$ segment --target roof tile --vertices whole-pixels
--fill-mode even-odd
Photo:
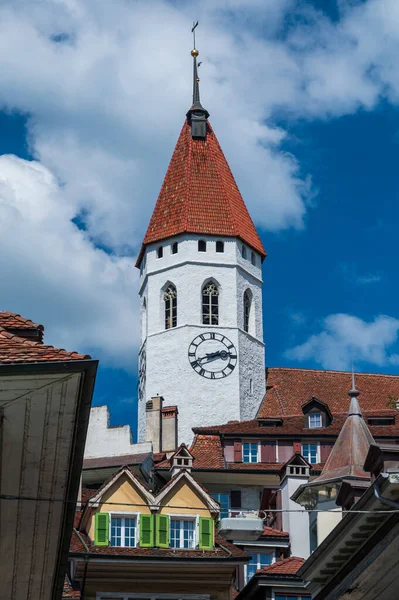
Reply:
[[[260,253],[262,257],[266,256],[265,250],[246,207],[225,157],[211,126],[208,121],[206,139],[192,139],[190,125],[186,120],[180,134],[143,242],[143,246],[137,261],[137,267],[140,263],[145,245],[183,233],[238,237]]]
[[[297,572],[304,563],[305,561],[304,559],[299,557],[292,556],[287,558],[283,559],[265,567],[257,571],[257,574],[274,575],[296,575]]]

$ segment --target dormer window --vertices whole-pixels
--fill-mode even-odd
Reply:
[[[371,417],[368,417],[367,421],[368,425],[375,426],[385,426],[394,425],[395,423],[395,417],[393,416],[375,416]]]
[[[321,413],[315,412],[313,413],[309,413],[309,428],[318,428],[322,427],[322,417]]]

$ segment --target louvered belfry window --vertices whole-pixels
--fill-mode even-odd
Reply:
[[[175,286],[169,285],[164,293],[165,311],[165,329],[169,329],[177,326],[177,292]]]
[[[219,325],[219,290],[217,286],[214,282],[209,282],[204,285],[202,292],[202,323],[208,325]]]

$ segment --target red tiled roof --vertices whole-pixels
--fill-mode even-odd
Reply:
[[[143,242],[143,246],[135,266],[140,264],[145,245],[183,233],[238,237],[260,253],[262,257],[266,256],[265,250],[246,207],[222,150],[212,128],[208,122],[206,139],[192,139],[190,125],[186,120],[180,134]]]
[[[62,600],[70,600],[68,599],[80,600],[81,598],[81,593],[78,585],[72,584],[71,584],[67,577],[66,575],[64,582],[63,592],[62,596]]]
[[[274,528],[265,526],[264,529],[262,536],[275,537],[282,537],[289,538],[289,533],[275,529]]]
[[[235,435],[239,436],[254,435],[276,439],[290,435],[295,436],[320,438],[326,436],[336,437],[340,432],[346,420],[346,413],[337,414],[336,412],[330,425],[326,427],[310,429],[304,426],[304,419],[303,415],[300,416],[284,417],[282,425],[277,427],[264,427],[261,420],[256,420],[238,422],[215,426],[194,428],[194,432],[199,435],[206,435],[208,430],[214,436],[219,433],[225,435]],[[363,413],[366,423],[368,417],[384,416],[387,417],[394,417],[398,421],[394,425],[374,426],[368,426],[374,437],[381,438],[392,436],[399,437],[399,422],[398,411],[394,410],[380,410],[378,411],[369,411]],[[359,397],[359,403],[362,408],[361,396]]]
[[[144,462],[152,453],[141,453],[139,454],[134,454],[126,455],[84,459],[83,464],[83,469],[92,469],[110,467],[120,467],[126,465],[131,465],[140,464]]]
[[[225,559],[244,558],[249,558],[246,552],[217,535],[215,541],[215,548],[212,550],[178,550],[171,548],[140,548],[104,546],[94,546],[89,538],[85,533],[81,532],[77,534],[76,530],[73,531],[70,548],[70,552],[83,554],[87,552],[83,543],[79,538],[79,534],[89,549],[90,554],[105,555],[112,555],[135,556],[139,558],[144,556],[153,556],[161,558],[186,558],[197,559],[218,558]]]
[[[287,558],[283,559],[265,567],[257,571],[257,574],[274,575],[296,575],[297,572],[304,563],[305,561],[304,559],[299,557],[292,556]]]
[[[349,405],[349,399],[347,393],[351,386],[351,374],[347,372],[274,367],[266,369],[266,377],[267,391],[258,413],[258,418],[273,417],[302,414],[301,407],[314,396],[326,404],[332,413],[344,413],[348,411]],[[399,376],[364,373],[356,373],[356,386],[360,392],[359,400],[363,411],[379,411],[387,409],[390,398],[399,398]]]
[[[209,468],[214,469],[225,469],[225,464],[222,445],[219,435],[195,435],[190,451],[194,455],[193,469],[205,469]]]
[[[0,311],[0,325],[6,329],[13,329],[31,330],[35,331],[38,330],[43,331],[44,329],[43,325],[35,323],[29,319],[25,318],[18,314],[6,311]]]
[[[62,362],[68,360],[79,360],[90,359],[90,356],[55,348],[52,346],[41,344],[43,343],[28,340],[8,332],[4,328],[0,326],[0,364],[23,363],[52,362],[53,361]]]

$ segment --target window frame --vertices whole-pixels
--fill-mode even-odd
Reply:
[[[169,547],[174,550],[192,550],[196,549],[199,544],[199,515],[179,514],[169,514]],[[184,546],[174,547],[172,544],[172,521],[190,521],[194,523],[193,530],[193,545],[186,548]],[[180,528],[180,543],[182,539],[184,544],[184,529]]]
[[[305,442],[301,442],[301,453],[304,458],[311,464],[316,464],[320,463],[320,442],[318,441],[316,442],[311,442],[313,443]],[[311,459],[311,452],[306,455],[304,453],[304,446],[316,446],[316,459],[313,463],[309,458]]]
[[[137,548],[140,538],[140,514],[136,512],[114,511],[109,511],[109,546],[115,548],[123,547],[130,548]],[[135,519],[136,523],[134,540],[135,544],[133,545],[127,545],[124,543],[119,546],[114,546],[112,543],[112,518],[131,519]],[[125,525],[123,524],[122,528],[121,537],[121,541],[125,542]],[[123,533],[123,539],[122,536],[122,531]]]
[[[166,330],[173,329],[177,327],[177,297],[178,295],[176,286],[170,282],[164,287],[162,292],[163,306],[164,328]],[[174,296],[171,295],[173,289],[174,291]]]
[[[201,290],[201,321],[203,325],[212,326],[216,326],[220,325],[220,318],[219,309],[220,305],[219,301],[220,295],[220,287],[216,281],[212,279],[210,279],[203,284]],[[216,293],[204,294],[205,290],[212,285],[215,287]],[[209,299],[207,303],[204,300],[208,298]],[[207,311],[203,310],[206,306]],[[206,317],[209,320],[206,323]]]
[[[220,519],[224,518],[228,518],[230,514],[231,508],[230,493],[228,492],[216,492],[218,493],[213,493],[211,494],[214,499],[220,504],[220,508],[219,517]],[[226,496],[227,498],[227,508],[223,508],[221,503],[220,500],[220,496]]]
[[[256,266],[256,255],[254,251],[251,251],[251,264],[254,266]]]
[[[255,561],[253,562],[249,561],[245,566],[245,582],[248,583],[250,579],[254,576],[257,570],[264,567],[264,566],[268,566],[276,562],[276,557],[275,552],[253,552],[250,550],[246,550],[251,556],[251,561],[256,556],[256,567],[255,571],[251,577],[248,577],[248,568],[250,565],[253,566],[255,565]],[[260,559],[260,555],[266,555],[270,556],[271,560],[267,565],[262,563]]]
[[[311,429],[322,428],[323,426],[323,416],[321,412],[309,412],[308,415],[308,428]],[[311,423],[312,417],[319,417],[319,424],[315,425]]]
[[[246,464],[251,464],[259,463],[260,461],[260,445],[259,441],[243,441],[242,444],[242,462]],[[250,445],[251,446],[256,445],[256,460],[244,460],[245,456],[245,454],[244,449],[246,445]],[[252,454],[252,453],[251,449],[249,453],[249,458],[251,458]]]

